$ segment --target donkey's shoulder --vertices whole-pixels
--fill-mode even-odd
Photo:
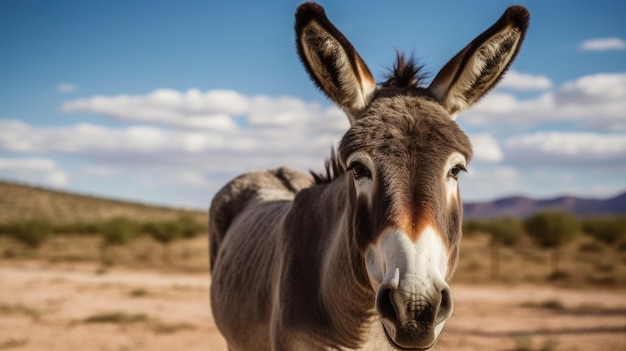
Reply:
[[[315,179],[309,174],[288,168],[282,167],[278,169],[249,172],[238,176],[223,187],[214,197],[209,210],[209,232],[211,247],[211,268],[213,266],[220,244],[233,221],[240,214],[251,204],[268,201],[293,200],[297,193],[313,184]]]

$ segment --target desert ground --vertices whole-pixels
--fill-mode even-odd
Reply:
[[[50,265],[35,261],[5,261],[0,262],[0,349],[13,350],[226,350],[225,344],[213,322],[209,301],[210,276],[202,273],[162,272],[151,270],[115,268],[103,272],[94,264]],[[455,311],[435,350],[459,351],[472,350],[585,350],[626,350],[626,291],[618,289],[602,290],[595,288],[576,289],[523,285],[469,285],[464,283],[453,285],[455,296]]]
[[[207,225],[207,212],[171,209],[98,198],[0,182],[0,257],[0,350],[35,351],[79,350],[83,351],[162,350],[226,350],[226,346],[213,321],[209,301],[208,249],[205,228],[200,228],[196,234],[167,243],[161,242],[144,232],[137,233],[128,241],[107,243],[105,233],[94,231],[87,224],[97,228],[120,216],[132,221],[122,229],[147,222],[155,224],[185,215]],[[601,351],[626,350],[626,242],[609,244],[583,234],[562,247],[558,278],[551,274],[551,253],[525,240],[512,247],[502,247],[499,252],[499,270],[494,275],[493,252],[488,234],[467,232],[463,240],[458,268],[452,283],[456,311],[447,323],[435,351]],[[40,245],[26,245],[7,229],[32,220],[47,219],[64,230],[50,234]]]

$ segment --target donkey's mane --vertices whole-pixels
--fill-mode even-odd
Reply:
[[[331,182],[335,179],[341,176],[346,172],[346,168],[339,160],[334,148],[331,148],[331,153],[329,158],[325,162],[325,170],[322,172],[316,173],[318,172],[310,171],[310,172],[314,179],[314,184],[327,184]]]
[[[385,77],[386,80],[382,83],[382,87],[397,87],[401,88],[412,87],[420,87],[422,83],[427,77],[426,73],[423,72],[424,66],[417,63],[415,58],[412,54],[407,58],[405,54],[397,51],[396,57],[396,61]]]

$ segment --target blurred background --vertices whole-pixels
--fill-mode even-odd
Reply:
[[[226,349],[211,319],[208,298],[206,211],[216,190],[240,172],[286,165],[305,171],[319,171],[348,125],[347,118],[312,85],[296,55],[292,16],[300,1],[249,2],[161,1],[8,1],[0,2],[0,315],[0,349],[49,350]],[[519,56],[500,85],[471,110],[456,119],[472,140],[476,156],[461,179],[461,191],[465,204],[465,236],[456,277],[457,311],[439,345],[446,350],[626,350],[626,46],[625,3],[618,1],[571,2],[520,1],[531,12],[531,24]],[[501,1],[436,1],[326,2],[322,2],[330,19],[353,44],[378,80],[382,80],[399,50],[414,54],[432,77],[456,53],[498,18],[509,4]]]

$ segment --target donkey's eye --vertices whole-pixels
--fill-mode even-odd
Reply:
[[[455,179],[458,179],[458,177],[461,171],[466,171],[465,167],[459,164],[450,169],[450,171],[449,176]]]
[[[371,178],[371,174],[368,168],[363,165],[360,163],[354,163],[348,168],[352,170],[352,171],[354,178],[356,179],[365,178],[363,177]]]

